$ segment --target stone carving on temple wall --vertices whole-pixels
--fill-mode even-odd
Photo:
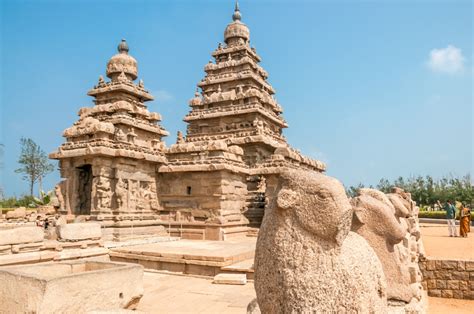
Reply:
[[[63,136],[68,137],[72,137],[79,136],[87,134],[93,134],[97,132],[103,132],[111,134],[114,134],[115,128],[113,124],[108,122],[102,122],[94,118],[90,117],[85,118],[80,120],[72,127],[65,130]]]
[[[185,140],[181,131],[178,131],[177,134],[177,139],[176,144],[181,144],[185,143]]]
[[[317,172],[298,170],[285,170],[276,178],[277,182],[270,206],[266,209],[262,225],[260,229],[255,256],[255,287],[258,303],[262,313],[311,313],[338,312],[385,313],[387,309],[386,284],[382,266],[374,251],[362,237],[350,231],[352,216],[352,209],[341,182]]]
[[[127,208],[128,190],[128,183],[126,179],[122,179],[120,177],[117,181],[115,189],[115,193],[117,205],[118,209]]]
[[[66,208],[65,200],[64,199],[65,191],[63,192],[64,187],[65,189],[65,185],[66,184],[62,183],[66,181],[61,181],[60,183],[55,186],[55,190],[54,190],[56,197],[58,201],[59,209],[61,211],[65,210]]]
[[[127,139],[129,143],[134,144],[135,144],[135,140],[137,136],[138,135],[134,132],[134,128],[132,127],[127,134]]]
[[[115,138],[117,141],[122,142],[127,142],[127,136],[123,130],[121,128],[117,127],[116,129]]]
[[[95,193],[97,201],[96,208],[98,211],[105,210],[107,211],[111,209],[111,201],[112,193],[110,183],[110,179],[105,177],[100,176],[98,177],[94,177],[93,182],[93,184],[95,188]]]

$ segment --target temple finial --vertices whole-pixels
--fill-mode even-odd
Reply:
[[[127,43],[125,39],[122,39],[117,49],[118,49],[119,53],[124,53],[128,54],[129,48]]]
[[[239,21],[241,20],[241,16],[239,6],[238,1],[236,0],[235,5],[235,7],[234,12],[232,17],[234,21]]]

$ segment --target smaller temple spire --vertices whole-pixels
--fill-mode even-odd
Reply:
[[[128,54],[129,48],[127,43],[125,39],[122,39],[120,43],[117,48],[120,54],[121,53]]]
[[[233,15],[232,14],[233,21],[238,21],[236,20],[240,21],[241,19],[241,15],[238,2],[237,0],[235,4],[235,9]]]

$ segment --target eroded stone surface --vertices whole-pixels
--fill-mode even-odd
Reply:
[[[65,263],[19,266],[0,269],[0,312],[11,313],[82,313],[92,310],[110,310],[123,308],[132,309],[136,307],[143,294],[143,268],[138,265],[104,262],[77,262],[73,263]]]
[[[380,262],[374,252],[363,238],[349,231],[352,218],[352,208],[341,183],[334,179],[319,173],[299,170],[289,170],[282,173],[277,179],[278,184],[274,191],[275,196],[265,215],[258,237],[255,261],[255,285],[258,303],[262,313],[318,312],[342,311],[357,312],[386,312],[386,282]]]
[[[6,245],[21,244],[38,242],[42,242],[44,237],[44,233],[42,228],[38,227],[21,227],[19,228],[15,228],[3,230],[0,230],[0,245]]]
[[[102,235],[101,225],[97,223],[73,223],[71,224],[64,224],[56,226],[60,242],[61,241],[75,241],[91,239],[100,239]]]

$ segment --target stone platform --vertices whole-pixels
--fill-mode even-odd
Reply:
[[[206,241],[186,240],[130,246],[111,249],[109,254],[112,261],[137,263],[149,269],[178,273],[213,277],[217,274],[223,272],[244,273],[248,274],[248,279],[253,279],[253,270],[250,270],[254,255],[255,250],[256,238],[252,237],[247,237],[226,241]],[[244,262],[245,260],[245,266],[240,266],[241,272],[238,265],[233,268],[229,266]]]

